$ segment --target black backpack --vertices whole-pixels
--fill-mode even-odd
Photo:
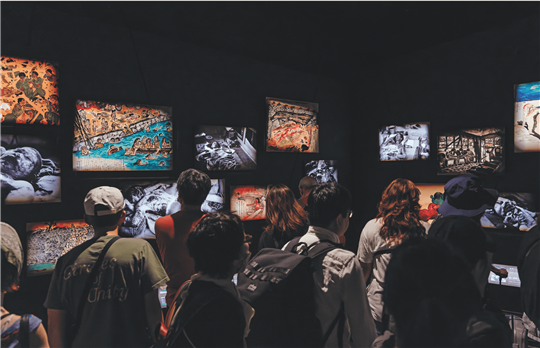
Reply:
[[[327,332],[323,335],[320,323],[315,314],[314,286],[312,260],[324,256],[327,252],[341,246],[329,241],[321,241],[308,246],[306,243],[298,243],[301,237],[296,237],[289,242],[285,251],[272,248],[264,248],[257,253],[242,272],[238,274],[237,287],[243,299],[249,303],[255,310],[255,314],[251,322],[249,335],[246,340],[249,347],[322,347],[335,327],[336,323],[340,319],[339,333],[342,337],[345,316],[343,306]]]

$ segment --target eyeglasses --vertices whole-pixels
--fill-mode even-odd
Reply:
[[[352,218],[354,213],[352,210],[351,210],[348,215],[349,218]]]

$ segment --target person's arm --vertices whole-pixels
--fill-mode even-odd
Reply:
[[[368,226],[370,223],[369,221],[361,232],[358,248],[357,255],[363,274],[364,281],[367,282],[371,274],[373,259],[373,254],[372,249],[368,240]]]
[[[47,332],[42,324],[40,324],[36,330],[36,331],[31,334],[29,338],[29,343],[30,347],[45,348],[50,348],[47,336]]]
[[[147,324],[152,338],[155,342],[156,338],[155,335],[157,326],[163,321],[161,307],[159,302],[158,293],[159,289],[156,289],[146,294],[144,298]]]
[[[68,336],[69,324],[70,320],[68,311],[66,310],[48,309],[48,326],[49,330],[48,335],[50,346],[55,348],[59,348],[68,347],[70,344]]]
[[[371,273],[372,265],[372,263],[365,263],[360,261],[360,265],[364,276],[364,280],[367,282]]]

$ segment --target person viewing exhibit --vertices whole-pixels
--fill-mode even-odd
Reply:
[[[306,208],[307,203],[309,194],[313,189],[315,187],[319,184],[318,183],[316,179],[310,176],[305,176],[300,180],[298,190],[299,188],[300,197],[298,201],[302,208]]]
[[[24,259],[24,254],[20,239],[15,229],[7,223],[0,222],[1,244],[1,305],[0,309],[1,317],[1,337],[2,347],[13,348],[21,346],[31,347],[48,348],[49,344],[47,334],[40,318],[33,315],[28,315],[22,316],[11,313],[4,307],[5,304],[4,299],[6,294],[19,290],[19,279],[23,267]],[[25,332],[23,327],[26,327]]]
[[[307,227],[307,213],[297,202],[291,189],[284,185],[280,184],[271,187],[268,192],[266,200],[266,218],[268,222],[268,226],[264,230],[259,240],[259,249],[266,248],[276,248],[280,249],[293,238],[305,234]]]
[[[391,257],[392,250],[406,239],[415,236],[425,236],[429,228],[429,224],[421,220],[419,214],[420,209],[419,200],[420,192],[410,180],[400,178],[393,180],[384,191],[378,208],[379,212],[376,218],[369,221],[361,232],[357,253],[367,285],[367,294],[372,316],[379,332],[383,332],[383,314],[382,291],[385,285],[385,272]]]

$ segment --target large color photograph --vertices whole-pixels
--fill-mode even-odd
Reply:
[[[514,138],[514,144],[515,152],[540,152],[540,82],[534,82],[532,83],[526,83],[517,85],[515,89]]]
[[[294,152],[315,153],[319,153],[319,129],[317,117],[318,115],[318,104],[314,103],[273,98],[266,97],[266,102],[268,109],[267,133],[266,150],[269,152]]]
[[[420,191],[420,196],[419,200],[420,208],[419,217],[424,221],[428,221],[435,218],[438,214],[437,208],[444,202],[444,184],[414,184]]]
[[[61,176],[60,155],[57,143],[58,139],[52,135],[48,136],[43,135],[37,136],[1,134],[0,160],[1,172],[1,202],[8,205],[17,204],[52,203],[61,201]]]
[[[27,255],[27,276],[32,276],[50,274],[54,270],[57,260],[73,248],[94,237],[94,230],[82,220],[70,220],[67,221],[27,223],[26,227]]]
[[[254,170],[257,168],[256,132],[253,128],[240,127],[212,126],[205,125],[196,127],[195,132],[195,168],[200,170],[209,171],[221,171]]]
[[[502,174],[505,168],[504,145],[504,128],[486,128],[482,129],[472,129],[449,132],[438,136],[438,170],[437,174],[442,175],[477,174]]]
[[[338,182],[337,160],[312,160],[306,162],[305,167],[305,175],[315,178],[319,184],[330,182]]]
[[[379,139],[380,161],[396,161],[429,159],[430,152],[429,139],[429,123],[415,123],[413,124],[407,124],[400,126],[393,125],[384,127],[379,130]]]
[[[2,124],[32,124],[59,125],[60,121],[59,110],[59,99],[56,67],[51,63],[1,56],[1,100],[0,104],[1,120]]]
[[[493,208],[487,209],[481,219],[481,223],[483,227],[491,228],[512,229],[523,231],[527,231],[537,225],[539,212],[538,199],[534,194],[528,193],[500,193],[497,201]]]
[[[266,206],[266,202],[267,188],[260,186],[236,186],[231,188],[231,212],[239,216],[244,221],[264,219],[266,218],[265,210]]]
[[[172,116],[170,107],[160,107],[145,105],[123,104],[110,104],[99,102],[78,100],[76,104],[75,133],[73,152],[73,170],[78,171],[153,171],[172,170],[172,153],[173,149],[172,132]]]

